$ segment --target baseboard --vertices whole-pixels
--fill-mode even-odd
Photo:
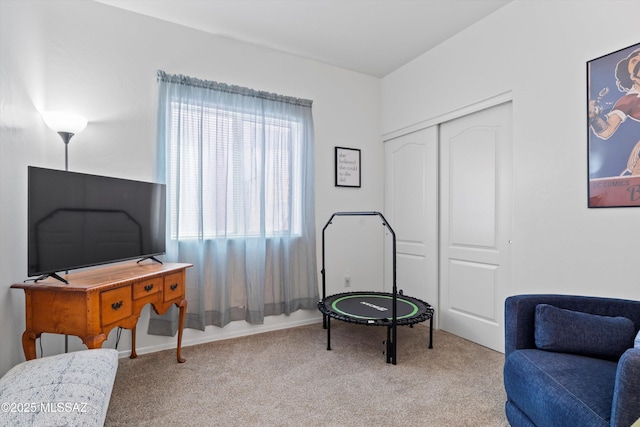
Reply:
[[[322,317],[313,317],[283,322],[275,322],[271,324],[256,325],[255,328],[245,328],[238,330],[234,330],[230,329],[226,331],[221,327],[221,333],[215,335],[207,334],[201,337],[191,337],[189,338],[183,337],[182,348],[201,344],[253,335],[292,328],[296,327],[322,323]],[[144,347],[136,348],[136,353],[140,355],[153,353],[161,351],[175,349],[176,345],[175,341]],[[120,358],[130,357],[132,350],[123,350],[118,353]]]

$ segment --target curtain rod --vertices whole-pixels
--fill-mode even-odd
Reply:
[[[260,91],[248,88],[195,78],[178,74],[179,75],[168,74],[161,70],[157,70],[157,80],[159,81],[184,85],[236,94],[269,100],[282,102],[297,105],[311,107],[313,101],[305,99],[271,93],[264,91]]]

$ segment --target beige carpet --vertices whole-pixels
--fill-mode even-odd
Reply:
[[[505,395],[502,383],[503,355],[442,331],[434,331],[434,349],[427,349],[428,324],[418,324],[414,328],[398,327],[397,365],[387,364],[383,353],[386,328],[332,321],[332,351],[326,351],[326,331],[318,324],[183,348],[182,355],[188,360],[183,364],[177,364],[174,350],[142,355],[134,360],[121,358],[106,420],[106,426],[157,426],[162,425],[207,426],[387,426],[413,425],[433,426],[507,426],[504,410]]]

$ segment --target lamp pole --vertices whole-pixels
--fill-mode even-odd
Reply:
[[[62,139],[65,145],[65,171],[68,171],[68,145],[71,138],[77,133],[81,132],[86,127],[87,123],[86,118],[75,114],[60,112],[46,112],[41,115],[47,126],[58,133]],[[68,335],[65,334],[65,353],[68,353]]]
[[[58,132],[57,132],[61,137],[65,145],[65,171],[68,171],[68,145],[70,140],[74,135],[74,133],[68,132],[60,131]]]

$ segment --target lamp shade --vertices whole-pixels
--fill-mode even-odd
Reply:
[[[79,115],[71,113],[52,111],[47,111],[42,114],[43,119],[49,128],[57,132],[63,132],[73,134],[77,134],[84,130],[87,125],[87,119]]]

